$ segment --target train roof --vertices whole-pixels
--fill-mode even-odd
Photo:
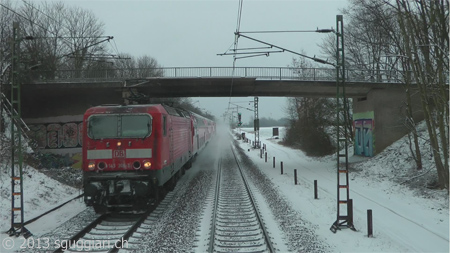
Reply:
[[[100,114],[121,113],[167,113],[170,115],[181,117],[189,117],[189,113],[185,110],[178,108],[171,107],[167,105],[157,104],[140,104],[136,105],[102,105],[89,108],[84,115]]]
[[[210,119],[196,113],[192,112],[189,113],[198,119],[201,119],[209,121],[214,121]]]

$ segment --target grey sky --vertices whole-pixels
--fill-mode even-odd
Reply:
[[[120,0],[115,1],[107,0],[67,0],[63,2],[69,5],[76,5],[92,11],[105,25],[105,35],[115,36],[111,47],[117,46],[118,52],[129,53],[134,56],[147,55],[154,57],[162,67],[231,67],[233,63],[233,56],[216,56],[224,52],[233,45],[238,13],[239,0],[218,1],[212,0],[196,1],[190,0],[168,1],[142,0],[138,1]],[[331,28],[336,26],[336,15],[341,14],[339,10],[346,6],[346,0],[293,0],[289,1],[275,0],[268,1],[244,0],[243,5],[240,31],[283,30],[314,30],[318,28]],[[251,36],[276,45],[298,52],[302,51],[309,56],[320,55],[318,44],[326,35],[314,33],[290,33],[288,34],[255,34]],[[237,60],[236,67],[284,67],[290,65],[295,55],[288,53],[272,54],[268,57],[257,57]],[[285,116],[286,98],[276,98],[260,97],[259,117],[269,117],[277,119]],[[228,105],[229,98],[192,98],[199,103],[195,104],[218,116],[222,115]],[[262,46],[244,38],[239,38],[239,48]],[[243,121],[248,122],[253,115],[251,111],[243,110]],[[231,101],[253,101],[253,97],[247,98],[231,98]]]

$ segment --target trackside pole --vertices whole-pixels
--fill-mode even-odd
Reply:
[[[337,218],[330,228],[333,233],[345,226],[353,230],[355,230],[353,223],[353,205],[349,195],[349,181],[348,150],[348,127],[349,123],[348,114],[348,103],[345,92],[345,73],[344,36],[343,15],[336,15],[336,46],[337,44],[336,57],[337,61],[336,66],[336,102],[337,114],[336,118],[337,154],[336,152],[337,160]]]
[[[258,97],[254,97],[254,129],[255,135],[254,133],[255,138],[254,145],[255,148],[259,148],[260,146],[259,126],[259,105],[259,99]]]
[[[296,186],[298,182],[297,181],[297,169],[294,169],[294,180]]]
[[[26,238],[32,235],[24,226],[24,219],[23,174],[23,164],[22,141],[22,131],[20,123],[21,119],[21,98],[20,53],[20,43],[22,39],[20,34],[19,23],[15,22],[13,24],[13,35],[11,45],[12,64],[11,101],[10,99],[11,105],[10,111],[11,115],[11,196],[11,228],[7,232],[10,236],[15,235],[17,236],[21,234]]]
[[[318,199],[318,185],[317,180],[314,180],[314,199]]]
[[[369,209],[367,211],[367,215],[368,231],[368,237],[373,237],[373,228],[372,215],[372,211],[373,210]]]

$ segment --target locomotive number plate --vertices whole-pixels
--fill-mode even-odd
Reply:
[[[125,150],[114,150],[114,157],[117,158],[125,158],[126,154]]]

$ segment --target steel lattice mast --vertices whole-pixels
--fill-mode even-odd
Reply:
[[[20,69],[19,61],[20,59],[20,44],[21,40],[18,22],[13,22],[13,36],[11,44],[12,55],[11,82],[11,108],[10,112],[11,120],[10,125],[11,123],[11,229],[7,232],[11,235],[15,234],[17,235],[22,233],[27,237],[29,234],[28,230],[24,227],[24,213],[23,180],[23,164],[22,141],[22,131],[20,123],[21,119],[21,100]]]
[[[337,218],[330,229],[332,232],[336,232],[342,226],[346,226],[350,229],[355,230],[353,223],[353,205],[349,195],[348,146],[348,125],[349,121],[348,112],[348,103],[345,92],[345,77],[346,73],[345,68],[344,39],[343,15],[336,15],[336,62],[337,60],[336,69],[336,113],[336,126],[337,150],[336,154],[337,158]]]
[[[259,148],[260,146],[259,141],[260,143],[259,130],[259,121],[258,106],[259,99],[258,97],[254,97],[254,123],[255,141],[255,148]]]

